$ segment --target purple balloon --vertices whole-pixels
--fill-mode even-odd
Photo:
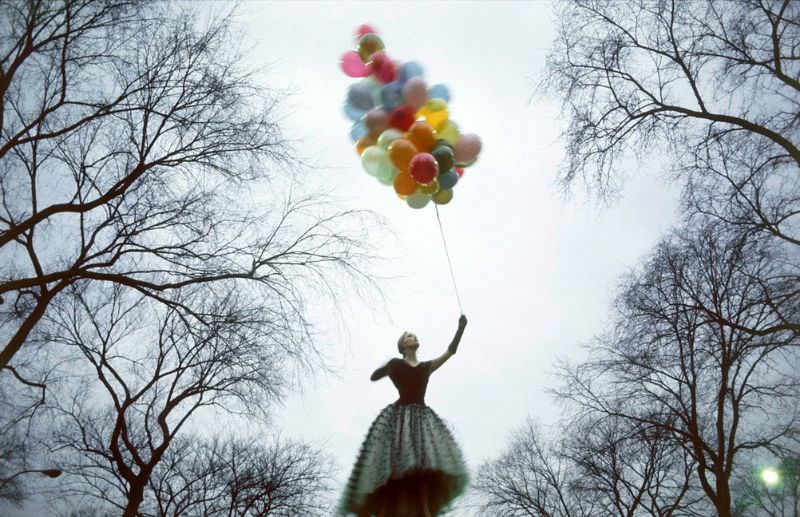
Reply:
[[[403,87],[403,96],[408,104],[418,110],[428,99],[425,81],[420,77],[413,77],[407,81]]]
[[[369,76],[370,71],[366,64],[361,59],[357,51],[349,51],[342,55],[340,63],[342,69],[347,76],[357,78]]]

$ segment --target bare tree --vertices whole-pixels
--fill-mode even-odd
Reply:
[[[569,487],[573,475],[571,463],[561,451],[542,435],[541,431],[531,421],[525,428],[515,433],[506,451],[497,458],[484,463],[480,468],[473,487],[483,498],[482,510],[487,515],[507,517],[587,517],[594,514],[595,506],[592,501],[586,501],[576,497]]]
[[[516,434],[508,449],[500,458],[486,463],[480,468],[476,489],[484,497],[483,510],[486,515],[553,517],[557,516],[628,517],[647,515],[656,517],[703,516],[702,502],[691,489],[692,462],[684,452],[656,429],[621,419],[605,417],[599,420],[576,422],[562,425],[563,437],[544,442],[541,434],[530,422],[525,430]]]
[[[307,278],[329,265],[358,274],[359,243],[341,232],[362,223],[354,212],[325,212],[319,199],[289,198],[295,209],[282,213],[272,197],[265,208],[258,192],[271,164],[291,168],[296,162],[277,125],[276,96],[258,85],[236,46],[237,37],[228,16],[206,21],[178,4],[92,0],[8,1],[0,11],[0,98],[0,240],[3,349],[0,353],[0,369],[7,366],[60,293],[83,281],[122,286],[171,307],[178,307],[200,325],[216,321],[193,306],[193,300],[178,294],[183,288],[212,283],[225,292],[234,286],[257,295],[286,292],[299,267]],[[287,245],[275,255],[275,239]],[[292,222],[280,220],[293,214]]]
[[[681,447],[673,442],[670,436],[651,425],[618,418],[602,418],[598,420],[578,421],[565,427],[573,431],[565,438],[564,454],[574,466],[572,487],[583,500],[593,501],[596,507],[592,515],[631,517],[642,515],[656,517],[697,516],[705,514],[702,502],[693,489],[692,476],[693,462]]]
[[[152,514],[162,516],[277,516],[290,517],[300,515],[312,517],[327,515],[329,510],[327,497],[330,491],[331,461],[320,452],[304,444],[289,441],[277,440],[268,445],[257,440],[228,438],[208,440],[180,440],[170,451],[152,476],[149,488],[153,495]]]
[[[238,293],[207,291],[196,293],[185,287],[180,294],[202,300],[195,303],[208,317],[205,325],[198,326],[179,309],[166,306],[120,286],[93,290],[88,282],[84,291],[76,287],[53,306],[45,326],[49,329],[48,342],[75,349],[83,356],[86,369],[72,363],[73,373],[84,381],[71,383],[71,390],[64,389],[55,403],[62,415],[54,444],[66,452],[60,462],[79,479],[76,490],[114,506],[126,516],[138,515],[152,477],[176,437],[180,435],[197,412],[205,407],[264,420],[290,384],[291,368],[314,358],[302,328],[270,305],[283,302],[281,294],[254,304]]]
[[[664,239],[644,266],[627,279],[616,302],[615,330],[597,339],[591,347],[591,359],[573,366],[565,365],[560,369],[565,382],[556,394],[572,403],[579,414],[607,415],[650,426],[681,444],[693,459],[698,483],[721,517],[732,515],[731,480],[739,453],[768,448],[797,431],[797,399],[798,379],[796,373],[798,334],[788,329],[759,336],[745,330],[775,317],[770,301],[763,298],[762,281],[781,271],[782,262],[772,255],[776,250],[762,239],[753,240],[724,230],[719,224],[714,223]],[[785,305],[797,305],[797,297],[785,301]]]
[[[752,140],[763,153],[760,160],[771,168],[779,165],[796,184],[800,166],[800,119],[800,60],[796,51],[800,42],[800,5],[790,0],[763,0],[684,2],[677,0],[633,0],[615,3],[601,0],[575,0],[559,4],[557,38],[547,63],[547,76],[543,86],[561,97],[570,122],[566,131],[567,155],[561,179],[565,188],[580,178],[602,195],[612,193],[618,188],[617,160],[625,156],[652,149],[659,143],[667,144],[674,160],[691,164],[707,145],[722,145],[733,150],[740,138]]]

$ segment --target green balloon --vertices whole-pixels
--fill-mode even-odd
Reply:
[[[394,141],[404,136],[404,133],[394,128],[390,128],[383,131],[377,140],[377,144],[382,147],[387,148]]]
[[[362,60],[366,63],[369,61],[370,56],[379,51],[385,50],[384,44],[380,38],[373,33],[367,33],[360,38],[357,46],[357,50]]]
[[[391,171],[387,174],[383,173],[377,176],[378,181],[382,184],[388,186],[393,185],[395,177],[399,172],[399,170],[393,167]]]
[[[452,120],[448,120],[442,128],[438,128],[437,131],[438,136],[453,146],[457,143],[460,137],[460,133],[456,124]]]
[[[373,145],[366,148],[361,155],[361,162],[363,167],[367,173],[375,177],[391,175],[394,166],[389,158],[387,151],[381,146]]]
[[[431,200],[431,196],[418,192],[411,195],[406,198],[407,204],[412,208],[416,209],[420,209],[426,206]]]
[[[447,145],[437,145],[431,152],[439,166],[439,171],[449,171],[453,166],[455,161],[453,149]]]

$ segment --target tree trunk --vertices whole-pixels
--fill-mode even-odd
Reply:
[[[139,482],[138,480],[131,484],[130,490],[128,496],[128,502],[123,514],[123,517],[136,517],[138,514],[138,509],[143,500],[145,481]]]

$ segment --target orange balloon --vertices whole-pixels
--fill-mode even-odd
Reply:
[[[365,136],[357,141],[356,145],[356,149],[359,155],[360,156],[366,148],[370,146],[375,145],[376,139],[370,136]]]
[[[408,129],[408,138],[416,147],[421,152],[430,152],[436,144],[437,140],[433,127],[427,121],[417,121]]]
[[[408,140],[404,138],[394,140],[389,146],[388,149],[389,158],[396,167],[402,171],[407,171],[411,160],[418,152],[417,148]]]
[[[401,170],[394,179],[394,188],[397,194],[403,196],[407,196],[415,193],[417,189],[417,182],[409,175],[407,171],[403,171]]]

